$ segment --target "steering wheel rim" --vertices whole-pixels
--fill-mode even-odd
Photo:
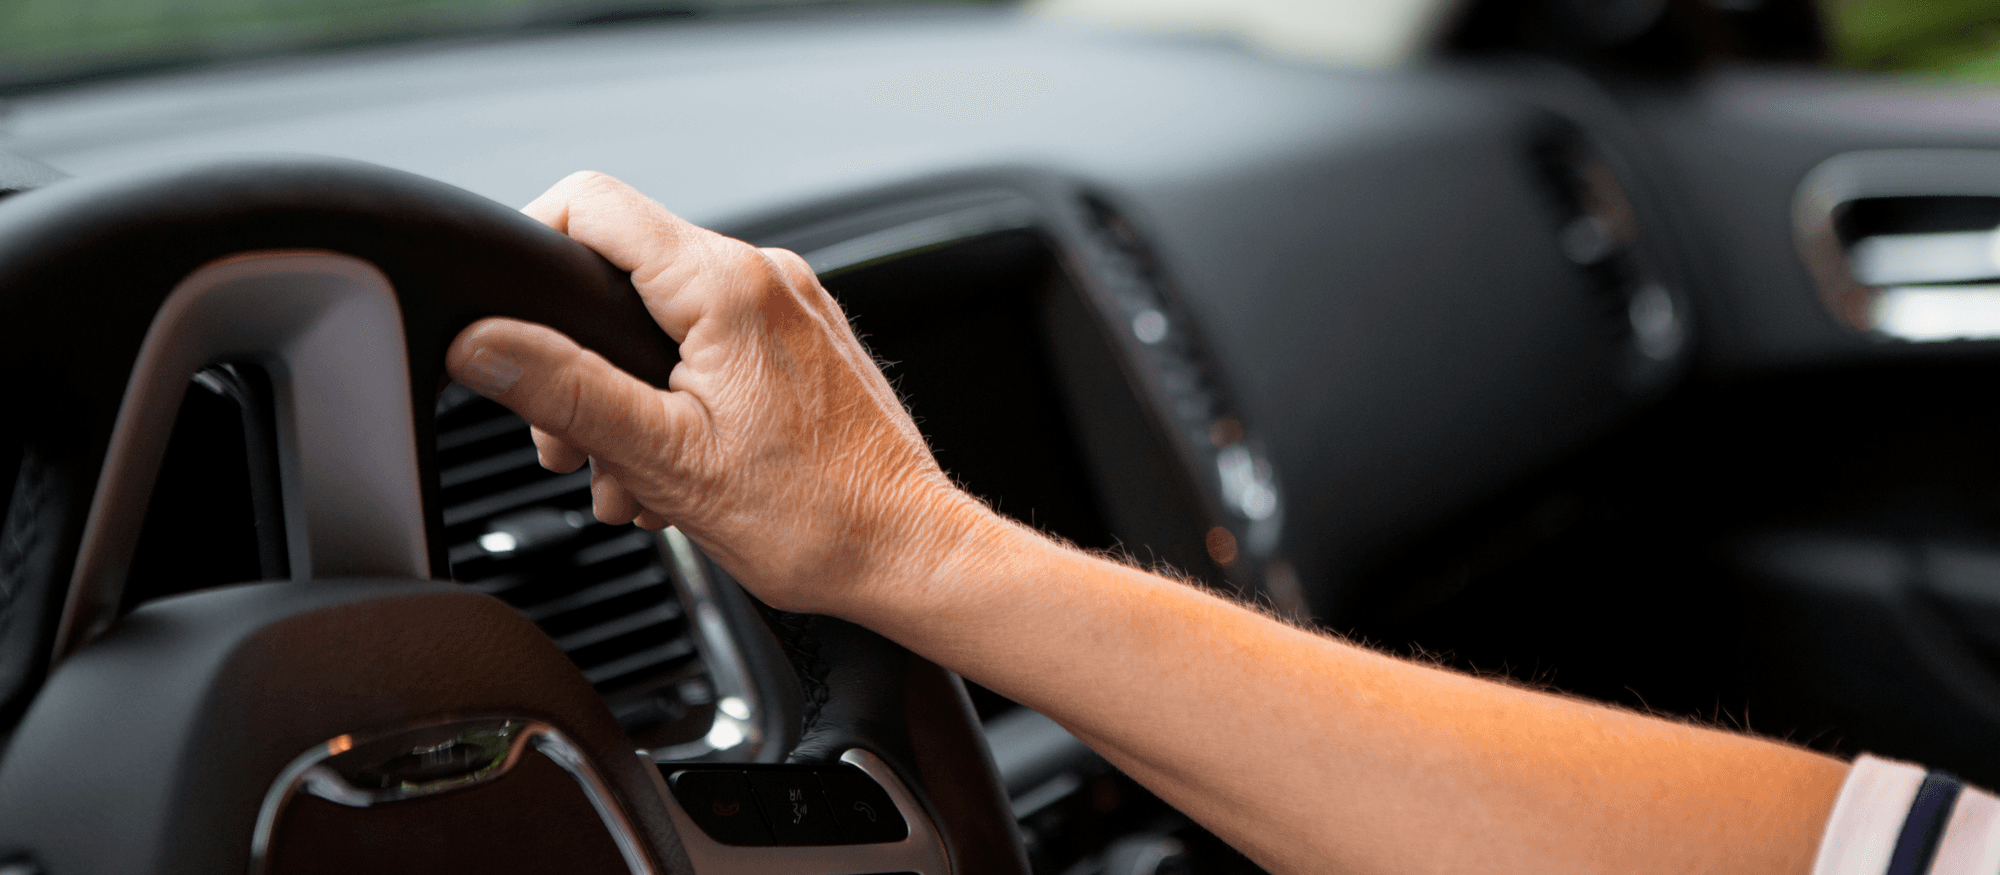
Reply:
[[[503,206],[433,180],[354,161],[300,156],[259,156],[197,162],[111,177],[66,181],[0,201],[0,360],[31,379],[1,427],[21,441],[22,464],[5,522],[9,548],[0,557],[0,583],[19,595],[0,616],[0,732],[10,733],[0,761],[0,850],[11,844],[44,857],[72,855],[8,824],[7,811],[32,811],[49,763],[70,735],[60,723],[88,718],[75,702],[98,694],[63,678],[72,673],[101,685],[137,636],[115,617],[125,566],[165,439],[156,410],[147,421],[145,387],[185,381],[204,361],[183,358],[146,374],[178,295],[219,271],[316,270],[365,287],[371,269],[392,300],[376,320],[398,321],[404,393],[387,405],[410,446],[414,514],[375,513],[422,530],[400,547],[344,550],[342,544],[395,539],[383,526],[331,538],[354,510],[311,510],[294,494],[311,485],[310,441],[294,426],[286,521],[295,582],[252,586],[263,621],[201,613],[209,639],[206,672],[179,679],[200,695],[217,697],[216,673],[234,671],[248,642],[270,642],[270,623],[332,623],[323,617],[424,602],[433,622],[474,622],[483,641],[438,658],[469,675],[514,653],[547,690],[490,689],[461,678],[432,693],[431,713],[400,704],[374,723],[456,717],[506,701],[562,724],[594,763],[663,872],[689,866],[656,773],[617,749],[632,749],[586,683],[551,680],[553,644],[537,652],[524,618],[502,619],[483,596],[420,580],[448,575],[435,467],[432,398],[444,381],[443,352],[463,326],[486,316],[509,316],[556,327],[644,381],[663,386],[675,362],[673,343],[652,322],[624,274],[581,245]],[[794,762],[829,762],[862,750],[907,787],[941,839],[951,871],[1025,874],[1025,858],[963,687],[955,676],[864,630],[825,618],[784,618],[774,624],[813,696]],[[149,855],[161,871],[247,862],[251,829],[237,812],[211,842],[164,844]],[[233,770],[190,752],[163,769],[158,785],[171,794],[192,791],[190,768]],[[283,361],[304,373],[369,364],[336,356]],[[225,610],[214,594],[195,594],[170,607],[185,612]],[[116,770],[82,794],[118,795]],[[379,583],[328,580],[356,576],[405,578],[385,591]],[[372,676],[368,683],[424,687],[417,681]],[[405,635],[420,632],[397,618],[381,622]],[[336,690],[337,674],[300,683]],[[361,561],[330,561],[342,552],[369,554]]]

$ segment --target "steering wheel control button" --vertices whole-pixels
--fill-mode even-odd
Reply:
[[[763,810],[778,844],[792,846],[819,846],[844,844],[841,830],[830,803],[813,773],[803,770],[755,771],[747,773],[750,784]]]
[[[674,773],[669,782],[676,798],[687,813],[711,838],[722,844],[741,846],[769,846],[775,844],[772,831],[765,823],[746,777],[743,772],[718,770],[691,770]]]
[[[902,841],[909,835],[908,826],[886,792],[864,772],[852,767],[838,767],[819,770],[817,774],[841,828],[843,843],[864,844]]]

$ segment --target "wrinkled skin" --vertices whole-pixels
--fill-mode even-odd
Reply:
[[[564,473],[591,464],[594,512],[601,521],[657,529],[673,523],[768,603],[788,610],[839,613],[837,601],[859,585],[925,577],[944,543],[990,514],[951,484],[883,375],[804,260],[787,250],[757,248],[691,225],[622,183],[602,174],[580,173],[566,178],[523,211],[582,242],[628,273],[651,314],[681,349],[666,391],[648,386],[549,328],[513,320],[487,319],[465,330],[448,351],[447,367],[458,380],[514,409],[530,422],[543,466]]]

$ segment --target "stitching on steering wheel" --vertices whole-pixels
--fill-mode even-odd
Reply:
[[[32,569],[39,549],[50,533],[44,521],[48,515],[49,488],[54,471],[31,446],[24,446],[12,496],[0,527],[0,624],[5,624],[15,612],[24,595],[36,582]],[[18,677],[0,676],[0,704],[10,700],[28,680],[25,674]]]
[[[12,499],[4,520],[4,528],[0,528],[0,621],[13,610],[22,589],[21,572],[43,533],[43,527],[36,524],[42,515],[35,512],[45,498],[46,470],[32,451],[24,448]]]
[[[780,611],[752,598],[757,608],[780,641],[797,675],[804,697],[801,736],[809,736],[816,726],[830,697],[827,666],[820,653],[820,639],[813,629],[817,616]]]

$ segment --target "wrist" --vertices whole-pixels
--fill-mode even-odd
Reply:
[[[820,611],[886,632],[911,618],[930,616],[950,602],[966,597],[982,576],[998,573],[1030,556],[1039,548],[1057,548],[1053,542],[992,510],[989,506],[939,475],[900,496],[895,512],[896,523],[883,527],[885,534],[874,547],[879,561],[870,563],[871,570],[840,589],[834,602]]]

